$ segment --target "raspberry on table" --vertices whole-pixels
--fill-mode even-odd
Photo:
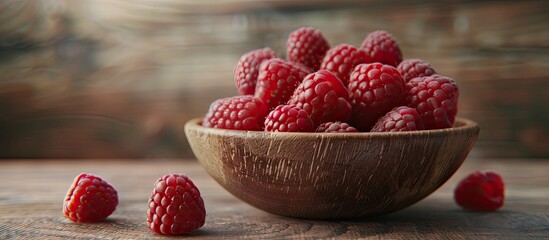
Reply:
[[[186,175],[180,174],[167,174],[156,181],[148,202],[147,219],[147,227],[157,234],[181,234],[193,232],[204,225],[206,213],[204,203],[199,190],[191,180]]]
[[[118,203],[118,198],[117,191],[108,182],[97,176],[90,174],[82,173],[75,178],[65,197],[63,207],[64,216],[74,222],[95,222],[102,221],[114,212]]]
[[[306,111],[313,121],[315,128],[323,122],[338,121],[346,121],[349,119],[351,112],[351,105],[349,102],[349,93],[341,81],[332,73],[326,70],[320,70],[306,76],[302,83],[297,87],[293,95],[288,102],[289,105],[294,105]]]
[[[504,184],[502,178],[498,173],[491,171],[477,171],[472,173],[462,180],[459,183],[455,189],[454,196],[456,203],[460,206],[466,209],[476,211],[495,211],[503,206],[504,202]]]
[[[267,111],[265,104],[260,99],[250,95],[242,95],[240,96],[234,96],[216,100],[211,104],[208,112],[202,122],[202,126],[206,127],[215,128],[241,130],[261,130],[263,126],[264,121]]]
[[[279,57],[274,51],[267,47],[265,48],[253,50],[242,55],[238,62],[233,70],[234,75],[235,85],[240,94],[245,95],[253,95],[255,91],[259,69],[262,62],[269,59]]]
[[[279,105],[273,110],[269,113],[266,119],[265,124],[265,131],[274,132],[314,132],[313,122],[307,112],[300,108],[295,106],[289,105]]]
[[[406,59],[399,64],[397,68],[406,82],[416,77],[430,76],[431,75],[436,74],[436,72],[429,62],[419,59]]]
[[[360,131],[370,131],[379,118],[384,115],[395,107],[404,105],[405,101],[404,87],[405,83],[397,69],[389,65],[376,62],[369,64],[361,64],[355,67],[350,76],[349,86],[350,100],[353,107],[352,117],[350,123]]]
[[[459,90],[455,81],[448,77],[436,74],[431,76],[412,78],[406,85],[406,100],[409,107],[415,108],[424,122],[426,129],[436,129],[453,127],[458,108],[458,102]]]
[[[368,55],[372,58],[374,62],[378,62],[390,65],[396,68],[403,59],[401,50],[395,38],[389,33],[383,30],[377,30],[368,34],[361,45],[361,48],[365,50]]]
[[[335,122],[328,122],[320,124],[315,131],[315,132],[336,133],[354,133],[359,131],[355,128],[344,122],[337,121]]]
[[[422,120],[416,110],[412,108],[404,106],[400,106],[393,109],[380,118],[378,120],[370,132],[386,132],[405,131],[409,131],[424,130],[425,128]]]
[[[297,64],[285,61],[277,58],[273,58],[265,61],[260,67],[257,85],[256,87],[255,96],[262,100],[267,106],[268,110],[272,110],[277,106],[285,103],[289,100],[297,86],[301,83],[303,79],[309,72],[307,69]]]
[[[287,57],[288,61],[298,63],[303,65],[314,71],[319,69],[322,60],[327,51],[330,49],[330,45],[319,30],[311,27],[304,27],[296,30],[291,33],[290,34],[286,44]]]
[[[343,83],[346,87],[348,85],[349,75],[356,65],[363,63],[369,63],[373,62],[369,55],[363,50],[348,44],[340,44],[330,49],[326,54],[321,64],[320,68],[330,71],[336,75]]]

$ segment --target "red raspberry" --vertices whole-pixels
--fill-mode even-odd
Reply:
[[[330,47],[329,44],[320,31],[311,27],[304,27],[296,30],[291,33],[290,34],[286,44],[287,59],[292,62],[298,63],[303,65],[314,71],[318,70],[324,56]]]
[[[270,111],[277,106],[286,103],[292,95],[297,86],[300,84],[303,79],[309,72],[308,70],[294,63],[286,62],[280,59],[268,59],[261,66],[259,73],[255,96],[262,100],[267,106]]]
[[[260,64],[264,61],[272,58],[276,58],[277,54],[269,48],[263,48],[254,50],[242,55],[237,64],[234,68],[234,76],[235,84],[239,92],[243,95],[253,95],[255,91]]]
[[[348,85],[349,77],[350,73],[356,65],[363,63],[368,63],[373,62],[372,60],[366,52],[351,45],[347,44],[341,44],[337,46],[332,48],[327,52],[325,57],[324,57],[320,68],[323,69],[328,70],[335,74],[344,84],[346,86]]]
[[[397,67],[402,60],[402,53],[398,44],[393,36],[387,32],[382,30],[377,30],[367,35],[362,44],[361,47],[363,49],[371,56],[374,62],[379,62]]]
[[[316,132],[337,133],[351,133],[358,132],[358,130],[347,123],[346,123],[338,121],[334,122],[329,122],[323,123],[314,131]]]
[[[167,174],[156,181],[155,186],[149,198],[149,207],[147,211],[147,227],[158,234],[181,234],[193,232],[204,225],[206,213],[204,203],[199,190],[187,176],[180,174]]]
[[[82,173],[75,178],[73,183],[69,189],[65,198],[63,208],[64,216],[69,219],[75,222],[95,222],[102,221],[114,212],[118,203],[118,197],[117,192],[109,183],[97,176],[90,174]]]
[[[405,102],[404,87],[405,83],[397,69],[391,66],[379,63],[372,63],[370,64],[361,64],[355,67],[350,77],[349,87],[350,95],[350,100],[353,107],[353,112],[350,123],[361,131],[369,131],[379,118],[395,107],[403,105]]]
[[[265,122],[265,131],[276,132],[314,132],[313,122],[307,112],[300,108],[295,106],[289,105],[279,105],[272,111],[268,115]]]
[[[412,108],[404,106],[400,106],[393,109],[379,119],[374,126],[370,132],[384,132],[407,131],[424,130],[425,128],[422,120],[416,110]]]
[[[351,105],[349,102],[349,93],[341,81],[332,73],[326,70],[320,70],[306,76],[302,83],[297,88],[288,103],[301,108],[307,112],[313,121],[315,127],[323,122],[338,121],[346,121],[349,119],[351,112]]]
[[[435,74],[431,76],[415,78],[406,83],[406,98],[409,107],[415,108],[424,122],[426,129],[436,129],[452,127],[458,108],[458,102],[459,90],[455,81],[451,78]]]
[[[241,96],[235,96],[216,100],[211,104],[208,112],[202,122],[202,126],[206,127],[239,130],[261,130],[267,111],[266,107],[260,99],[250,95],[245,95]]]
[[[504,202],[504,184],[502,178],[498,173],[491,171],[476,171],[469,175],[460,182],[455,189],[454,196],[456,203],[463,208],[476,211],[495,211],[503,206]]]
[[[423,60],[419,59],[408,59],[403,61],[399,64],[397,68],[398,70],[401,74],[406,82],[407,82],[413,78],[418,77],[429,76],[435,74],[436,72],[432,66],[427,62]]]

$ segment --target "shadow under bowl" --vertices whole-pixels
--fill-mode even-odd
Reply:
[[[452,128],[420,131],[375,133],[282,133],[255,131],[243,131],[208,128],[200,126],[201,119],[193,119],[185,124],[185,133],[193,152],[206,171],[223,187],[235,196],[251,205],[268,212],[284,216],[313,219],[354,218],[374,216],[389,213],[409,206],[429,195],[449,179],[461,165],[475,143],[479,133],[479,126],[469,119],[458,118]]]

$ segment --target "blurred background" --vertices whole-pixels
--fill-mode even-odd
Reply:
[[[549,157],[549,1],[473,1],[445,0],[439,1],[365,0],[276,1],[222,0],[191,1],[165,0],[0,0],[0,158],[193,158],[182,130],[186,121],[204,115],[213,100],[236,94],[232,74],[233,67],[244,52],[267,46],[283,55],[286,38],[291,31],[303,26],[313,26],[321,31],[332,46],[341,43],[359,45],[369,32],[384,28],[397,38],[405,58],[421,58],[430,62],[438,73],[452,77],[458,82],[461,92],[458,116],[474,119],[480,124],[481,133],[473,154],[484,157]]]

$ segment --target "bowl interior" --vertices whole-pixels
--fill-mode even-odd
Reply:
[[[473,146],[478,136],[479,128],[475,122],[465,119],[457,119],[454,128],[408,132],[382,133],[344,133],[338,134],[316,133],[278,133],[254,131],[241,131],[207,128],[200,126],[200,119],[193,119],[186,124],[185,132],[195,156],[213,178],[235,196],[252,205],[269,212],[286,216],[316,219],[362,217],[383,214],[403,208],[420,200],[442,185],[459,167]]]

